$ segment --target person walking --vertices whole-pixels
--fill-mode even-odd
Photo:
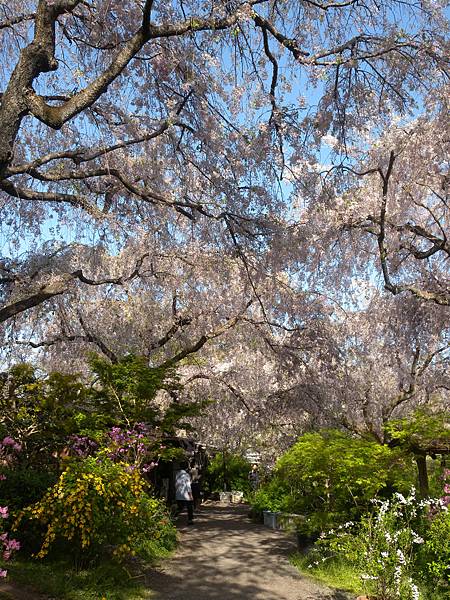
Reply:
[[[257,464],[253,464],[252,468],[248,475],[249,482],[251,487],[252,491],[256,491],[258,489],[259,485],[259,477],[258,468]]]
[[[201,475],[198,467],[194,462],[191,466],[189,471],[191,478],[191,489],[193,497],[193,504],[194,510],[197,510],[201,502]]]
[[[189,465],[185,462],[180,464],[180,468],[175,475],[175,488],[177,505],[180,513],[186,508],[188,515],[188,525],[193,525],[193,497],[191,483],[191,478],[187,470]]]

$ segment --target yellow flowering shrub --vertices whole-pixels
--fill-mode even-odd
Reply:
[[[14,530],[20,530],[32,522],[39,525],[42,536],[40,548],[34,555],[38,558],[45,557],[53,545],[69,542],[74,554],[85,554],[98,553],[108,547],[118,559],[134,553],[139,539],[159,539],[162,529],[170,528],[164,505],[158,500],[149,496],[146,491],[147,485],[138,471],[123,463],[115,463],[105,458],[101,460],[91,457],[68,466],[54,486],[50,488],[40,501],[27,507],[18,513],[14,526]]]

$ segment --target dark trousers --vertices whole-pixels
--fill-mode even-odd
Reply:
[[[198,482],[192,482],[191,485],[193,500],[194,509],[197,509],[201,502],[200,503],[201,497],[201,490],[200,483]]]
[[[193,519],[193,501],[191,500],[177,500],[178,510],[180,514],[183,510],[185,508],[187,509],[188,517],[188,521],[192,521]]]

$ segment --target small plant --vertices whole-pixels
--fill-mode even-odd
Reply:
[[[394,494],[392,499],[384,501],[374,500],[378,510],[364,516],[358,526],[351,522],[344,524],[321,535],[310,557],[309,567],[313,570],[320,567],[321,563],[338,559],[354,565],[359,573],[362,586],[369,596],[377,600],[417,600],[424,598],[423,590],[429,587],[434,574],[433,586],[443,585],[443,575],[448,566],[449,555],[448,544],[441,538],[450,527],[448,523],[448,511],[441,500],[417,500],[414,488],[407,497],[399,493]]]
[[[40,549],[34,554],[38,558],[44,558],[53,546],[68,542],[77,558],[88,558],[111,548],[114,556],[119,559],[136,552],[136,545],[142,537],[150,539],[159,537],[161,529],[167,529],[168,519],[164,507],[160,501],[149,496],[146,492],[146,484],[137,470],[127,465],[113,462],[106,458],[100,460],[92,457],[69,465],[61,475],[58,481],[44,496],[40,501],[19,512],[14,527],[21,531],[27,523],[34,523],[39,525],[41,532],[41,540]]]

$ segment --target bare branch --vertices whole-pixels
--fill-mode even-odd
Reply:
[[[224,323],[213,330],[204,334],[195,342],[165,361],[159,366],[163,367],[169,367],[174,365],[188,356],[197,352],[209,341],[222,335],[238,323],[251,305],[253,304],[254,300],[250,299],[245,305],[241,311],[236,315],[227,319]]]
[[[147,42],[152,39],[166,38],[184,35],[189,32],[212,31],[227,29],[236,23],[238,19],[238,13],[236,12],[222,18],[210,18],[194,17],[178,23],[154,25],[149,22],[141,27],[119,51],[107,69],[96,79],[84,89],[74,95],[66,102],[58,107],[47,104],[44,98],[35,93],[32,88],[27,89],[26,100],[29,111],[37,118],[51,127],[57,129],[61,128],[63,124],[93,104],[100,96],[106,92],[109,86],[123,71],[130,62]],[[147,2],[144,11],[148,12],[152,2]]]
[[[12,18],[5,21],[0,22],[0,30],[3,29],[12,27],[17,24],[21,23],[25,21],[31,20],[35,18],[35,13],[27,13],[29,14],[19,15],[17,16]]]
[[[176,321],[162,337],[155,341],[150,344],[147,349],[147,355],[151,354],[153,350],[161,348],[173,338],[176,333],[192,322],[192,317],[187,316],[185,317],[178,317]]]
[[[95,334],[88,328],[85,322],[80,313],[79,312],[78,316],[80,324],[86,335],[86,341],[93,343],[101,350],[103,354],[109,358],[111,362],[115,364],[118,363],[118,358],[116,354]]]
[[[121,285],[139,276],[142,265],[144,261],[149,255],[146,253],[137,260],[134,270],[127,276],[122,276],[115,278],[106,278],[98,280],[94,280],[89,278],[84,275],[81,269],[55,277],[51,283],[44,285],[34,292],[30,291],[25,297],[10,303],[0,309],[0,324],[5,321],[56,296],[63,294],[68,291],[70,285],[74,280],[78,280],[83,283],[93,286],[99,286],[108,284]]]

